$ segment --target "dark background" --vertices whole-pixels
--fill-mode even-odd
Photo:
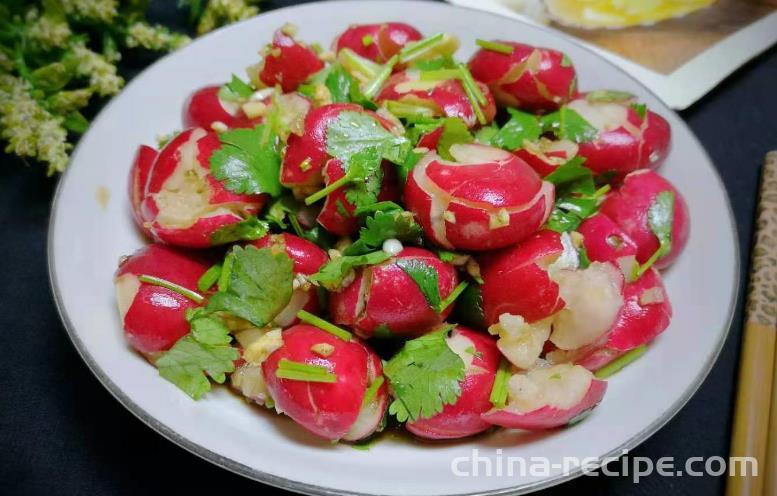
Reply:
[[[56,180],[46,178],[43,167],[27,166],[0,154],[0,223],[2,235],[0,258],[0,370],[0,493],[8,495],[67,494],[161,494],[173,491],[196,493],[210,488],[235,494],[266,490],[264,486],[228,472],[202,460],[162,438],[124,409],[98,382],[74,350],[59,319],[50,292],[46,264],[46,246],[49,211]],[[747,65],[682,115],[711,155],[728,188],[738,225],[744,275],[747,271],[758,178],[765,152],[777,147],[777,49],[772,49]],[[741,331],[742,301],[723,353],[701,389],[669,424],[631,453],[651,458],[672,456],[681,461],[693,456],[727,456]],[[635,485],[628,478],[584,477],[546,491],[547,495],[588,494],[650,495],[662,493],[675,495],[722,494],[725,479],[712,477],[650,477]],[[152,1],[151,20],[184,29],[185,14],[175,10],[175,1]],[[122,68],[126,76],[134,75],[152,60],[147,55],[137,54],[126,58]],[[293,1],[264,1],[264,11],[302,2]],[[412,24],[412,16],[398,15]],[[721,230],[728,226],[721,218]]]

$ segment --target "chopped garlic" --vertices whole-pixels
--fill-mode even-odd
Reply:
[[[489,229],[493,230],[504,227],[509,226],[510,222],[510,215],[505,208],[501,208],[495,215],[493,214],[489,215]]]
[[[224,123],[220,121],[216,121],[211,124],[211,129],[216,132],[220,133],[228,131],[228,126]]]
[[[640,296],[639,303],[643,306],[652,304],[663,303],[665,300],[663,290],[659,287],[654,287],[644,291]]]
[[[382,246],[382,250],[388,254],[394,256],[399,254],[404,248],[402,244],[399,240],[392,238],[385,240]]]
[[[335,350],[334,346],[328,343],[318,343],[311,346],[311,351],[316,354],[320,356],[325,358],[331,356]]]
[[[531,324],[527,323],[522,316],[505,313],[500,315],[498,323],[489,327],[488,333],[500,336],[496,344],[504,356],[515,366],[524,369],[532,368],[539,357],[550,334],[550,319]]]
[[[250,119],[254,119],[265,116],[268,110],[267,105],[260,101],[250,101],[243,104],[241,108],[246,115]]]
[[[248,362],[256,365],[260,364],[274,351],[283,346],[283,339],[281,333],[281,329],[273,329],[265,334],[254,342],[244,349],[243,358]]]

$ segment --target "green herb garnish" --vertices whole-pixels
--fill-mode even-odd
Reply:
[[[285,252],[277,253],[268,248],[258,249],[252,246],[243,247],[235,246],[225,260],[222,270],[222,276],[225,280],[223,286],[219,283],[219,291],[211,297],[207,307],[209,311],[224,311],[248,321],[259,328],[270,323],[283,310],[290,300],[292,292],[293,266],[292,261]]]
[[[348,331],[337,326],[313,314],[304,310],[300,310],[297,314],[297,317],[302,321],[315,326],[345,341],[350,341],[352,338],[352,334]]]
[[[159,286],[179,294],[196,303],[200,304],[204,301],[204,297],[196,292],[170,281],[154,276],[142,274],[138,276],[138,280],[143,283]]]
[[[211,172],[216,179],[222,181],[227,189],[239,194],[255,194],[266,193],[274,197],[280,196],[282,192],[280,181],[280,140],[270,126],[261,124],[252,129],[236,129],[224,132],[219,135],[223,147],[211,154],[210,161]]]
[[[503,43],[493,41],[489,41],[481,39],[476,39],[476,45],[487,50],[499,53],[508,55],[512,55],[515,49],[513,46]]]
[[[328,368],[323,366],[297,362],[283,358],[279,362],[275,374],[277,378],[292,380],[308,382],[333,383],[337,382],[337,377],[334,373],[330,372]]]
[[[644,344],[629,351],[603,367],[597,370],[594,374],[598,379],[605,379],[610,377],[638,359],[647,352],[647,345]]]
[[[389,407],[389,412],[401,422],[412,421],[422,418],[429,418],[442,411],[445,405],[454,404],[461,394],[460,382],[465,378],[465,366],[463,360],[447,346],[446,338],[452,326],[446,326],[440,330],[425,335],[419,338],[407,341],[401,351],[384,365],[384,374],[389,381],[395,398]]]

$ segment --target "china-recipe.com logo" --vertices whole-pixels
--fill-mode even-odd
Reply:
[[[527,457],[504,455],[501,449],[497,449],[491,454],[483,454],[478,448],[473,448],[469,455],[452,458],[450,465],[451,473],[457,477],[540,477],[558,474],[567,475],[578,472],[590,476],[617,476],[630,477],[634,483],[639,483],[640,479],[655,474],[665,477],[676,477],[689,476],[693,477],[730,475],[735,476],[758,476],[758,463],[755,457],[733,457],[725,458],[720,456],[702,457],[690,457],[684,460],[677,460],[673,457],[662,457],[656,460],[648,457],[626,455],[628,450],[623,450],[620,455],[602,458],[592,457],[563,457],[561,461],[554,461],[546,457],[537,456]]]

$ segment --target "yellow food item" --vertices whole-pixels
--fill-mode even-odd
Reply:
[[[555,21],[565,25],[590,29],[603,28],[619,28],[654,23],[674,17],[680,17],[710,5],[716,0],[544,0],[549,15]]]

